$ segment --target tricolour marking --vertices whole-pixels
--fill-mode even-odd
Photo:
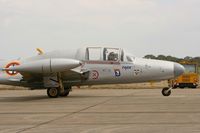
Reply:
[[[15,61],[13,62],[9,62],[11,63],[7,64],[5,68],[8,68],[12,66],[20,65],[20,63]],[[10,76],[14,76],[18,74],[18,72],[14,71],[8,71],[7,69],[6,73]]]

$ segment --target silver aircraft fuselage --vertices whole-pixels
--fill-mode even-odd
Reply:
[[[92,60],[84,59],[85,57],[84,48],[77,51],[56,51],[47,53],[43,55],[40,55],[33,57],[25,59],[8,61],[0,61],[0,65],[1,69],[11,62],[19,62],[20,64],[24,64],[28,62],[33,62],[44,59],[75,59],[81,61],[81,66],[74,68],[78,71],[88,71],[90,72],[87,80],[82,81],[81,77],[74,72],[73,69],[71,70],[62,71],[65,79],[65,83],[69,83],[75,85],[82,85],[101,84],[105,84],[128,83],[134,83],[143,82],[158,81],[172,79],[182,74],[184,70],[183,66],[177,63],[166,61],[148,59],[138,58],[132,56],[124,55],[130,58],[130,60],[118,61],[110,61],[96,60]],[[5,84],[17,84],[21,85],[19,81],[24,77],[19,73],[13,76],[9,75],[4,71],[0,71],[0,83]],[[42,63],[37,63],[40,64]]]
[[[29,58],[17,60],[7,61],[0,61],[0,84],[13,85],[23,86],[35,89],[47,88],[47,83],[46,79],[55,76],[56,73],[59,73],[62,80],[63,86],[74,86],[89,85],[112,84],[139,83],[143,82],[160,81],[165,80],[172,79],[181,75],[184,71],[184,67],[177,63],[166,61],[147,59],[141,58],[137,58],[126,52],[120,48],[94,47],[86,47],[76,50],[68,50],[56,51],[47,53]],[[53,86],[54,83],[49,83]]]

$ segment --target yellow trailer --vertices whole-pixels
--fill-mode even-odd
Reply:
[[[180,64],[182,64],[185,68],[185,73],[177,78],[173,80],[171,80],[169,81],[169,85],[174,87],[175,88],[186,88],[184,87],[193,88],[197,88],[197,87],[199,83],[199,78],[198,67],[198,63],[194,62],[185,61],[181,61]]]

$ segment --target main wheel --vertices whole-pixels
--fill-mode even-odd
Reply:
[[[171,94],[171,90],[168,89],[170,88],[165,87],[167,88],[163,88],[162,93],[163,96],[170,96]]]
[[[47,95],[51,98],[56,98],[60,95],[60,91],[59,88],[48,88],[47,91]]]
[[[64,92],[60,94],[61,97],[65,97],[69,95],[69,90],[64,90]]]
[[[65,91],[59,95],[62,97],[64,97],[68,96],[70,91],[71,91],[71,87],[67,87],[63,90]]]

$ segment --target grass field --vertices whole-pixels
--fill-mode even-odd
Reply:
[[[167,86],[168,86],[168,82],[166,81],[161,81],[163,82],[148,83],[144,83],[128,84],[122,84],[106,85],[102,85],[86,86],[82,86],[81,89],[154,89],[163,88]],[[0,90],[23,90],[28,88],[14,86],[0,85]],[[78,87],[72,87],[75,89]]]
[[[85,86],[81,86],[80,89],[161,89],[168,86],[168,81],[161,81],[163,82],[148,83],[150,82],[146,83],[142,83],[126,84],[121,84],[105,85],[101,85]],[[0,90],[20,90],[29,89],[27,88],[14,86],[0,85]],[[74,86],[73,89],[78,89],[79,87]]]
[[[168,81],[161,81],[163,82],[148,83],[150,82],[146,83],[142,83],[126,84],[121,84],[105,85],[100,85],[88,86],[84,86],[80,88],[85,89],[83,88],[88,89],[156,89],[163,88],[167,86],[168,86]]]
[[[199,75],[200,73],[200,66],[198,69]]]
[[[80,89],[161,89],[168,86],[168,81],[161,81],[163,82],[148,83],[150,82],[146,83],[142,83],[126,84],[120,84],[106,85],[102,85],[86,86],[81,86]],[[0,91],[3,90],[21,90],[28,89],[28,88],[13,86],[4,85],[0,85]],[[72,88],[76,89],[80,88],[75,86]],[[200,86],[198,87],[199,89],[200,87]]]

